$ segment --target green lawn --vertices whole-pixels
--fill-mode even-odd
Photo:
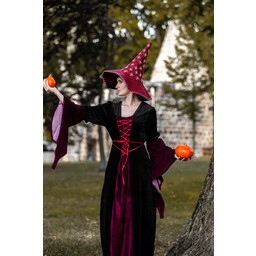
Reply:
[[[50,165],[44,165],[44,256],[71,256],[75,255],[84,256],[98,256],[102,255],[101,251],[100,238],[99,216],[100,210],[100,198],[104,177],[104,173],[98,172],[99,163],[95,162],[82,162],[78,163],[59,163],[56,169],[52,170]],[[165,203],[165,218],[160,220],[157,211],[157,221],[156,246],[155,255],[160,256],[164,255],[171,243],[175,241],[183,231],[191,215],[196,203],[209,165],[209,159],[198,159],[194,161],[184,162],[177,162],[163,175],[164,181],[162,188],[162,192]]]

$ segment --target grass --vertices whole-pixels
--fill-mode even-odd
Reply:
[[[97,256],[102,255],[100,240],[100,227],[99,220],[101,191],[104,179],[104,173],[98,172],[99,163],[95,162],[82,162],[78,163],[59,163],[56,169],[52,170],[50,165],[44,164],[44,256]],[[165,219],[159,219],[159,215],[157,211],[157,220],[156,243],[155,255],[159,256],[165,255],[169,246],[182,234],[196,204],[209,164],[209,159],[198,159],[194,161],[184,162],[177,162],[163,175],[164,181],[162,188],[162,192],[165,203]]]

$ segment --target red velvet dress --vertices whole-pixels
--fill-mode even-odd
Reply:
[[[142,102],[132,117],[120,117],[121,113],[121,102],[114,103],[110,101],[96,106],[82,106],[73,103],[64,95],[64,103],[57,106],[52,117],[51,128],[52,139],[58,144],[55,150],[55,158],[52,168],[55,168],[60,158],[66,154],[68,142],[68,128],[82,121],[89,122],[104,126],[107,130],[112,140],[112,145],[105,174],[101,197],[100,220],[100,225],[101,243],[103,256],[154,256],[154,249],[156,217],[156,208],[159,210],[160,218],[164,218],[164,202],[160,191],[163,180],[162,175],[173,164],[175,160],[174,156],[175,150],[167,146],[161,138],[159,138],[160,134],[157,130],[156,110],[146,102]]]
[[[135,116],[125,117],[117,116],[117,123],[119,130],[121,140],[114,140],[113,145],[117,147],[121,152],[121,156],[118,167],[117,174],[116,186],[115,191],[115,196],[112,209],[111,230],[111,239],[110,244],[111,256],[133,256],[132,245],[133,230],[132,215],[132,205],[131,188],[130,175],[129,152],[137,149],[145,143],[142,143],[130,141],[130,137],[131,127],[134,117]],[[140,144],[136,147],[134,149],[130,150],[130,143]],[[115,143],[120,144],[121,142],[122,147],[118,147]]]

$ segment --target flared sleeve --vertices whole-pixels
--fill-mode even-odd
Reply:
[[[63,104],[60,100],[52,116],[51,121],[51,137],[53,141],[57,144],[55,151],[54,161],[52,165],[52,169],[55,169],[58,162],[60,158],[62,158],[67,152],[68,140],[68,129],[69,127],[81,122],[84,118],[84,111],[83,107],[71,101],[68,97],[64,95],[63,102]]]
[[[55,151],[54,161],[52,165],[52,169],[55,169],[60,158],[67,154],[68,138],[68,128],[79,123],[84,120],[86,122],[90,122],[94,124],[97,124],[105,126],[107,118],[107,111],[105,108],[106,105],[112,103],[109,101],[106,103],[93,106],[81,106],[71,101],[68,97],[64,95],[63,103],[59,102],[52,116],[51,121],[51,137],[53,141],[57,144]]]
[[[176,158],[174,157],[175,153],[175,149],[173,149],[165,144],[163,140],[159,138],[160,134],[157,130],[157,120],[156,111],[154,107],[150,110],[146,126],[146,144],[148,152],[150,157],[152,170],[152,184],[157,192],[157,206],[160,216],[160,218],[164,218],[164,201],[161,194],[161,188],[163,181],[162,175],[166,172],[171,165],[175,162]]]

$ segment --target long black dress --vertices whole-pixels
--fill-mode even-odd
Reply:
[[[175,160],[174,155],[175,151],[169,147],[159,138],[160,134],[157,130],[156,109],[145,102],[141,102],[134,115],[126,120],[130,120],[129,136],[127,140],[129,144],[129,149],[125,165],[123,181],[130,188],[130,196],[126,193],[126,200],[131,200],[131,209],[127,203],[126,208],[122,209],[114,208],[117,214],[124,213],[130,209],[132,213],[131,220],[132,226],[131,241],[123,244],[124,249],[118,252],[119,248],[114,248],[110,249],[111,245],[117,247],[111,240],[111,232],[114,232],[111,222],[114,212],[113,202],[117,195],[117,191],[123,190],[121,182],[117,184],[118,176],[120,177],[120,164],[122,157],[122,143],[118,142],[125,138],[121,135],[120,128],[118,121],[126,118],[121,118],[121,102],[114,103],[110,101],[96,106],[81,106],[73,103],[65,95],[63,104],[59,103],[53,114],[51,125],[52,138],[57,144],[55,152],[55,159],[52,168],[55,168],[59,159],[67,153],[68,135],[68,127],[83,121],[105,126],[113,142],[110,153],[105,175],[101,198],[100,219],[100,229],[102,250],[104,256],[153,256],[156,226],[156,208],[158,208],[160,214],[160,218],[163,218],[164,204],[160,191],[163,180],[161,175],[166,171]],[[125,215],[121,224],[125,225]],[[118,221],[114,224],[118,227]],[[120,197],[124,198],[124,194]]]

